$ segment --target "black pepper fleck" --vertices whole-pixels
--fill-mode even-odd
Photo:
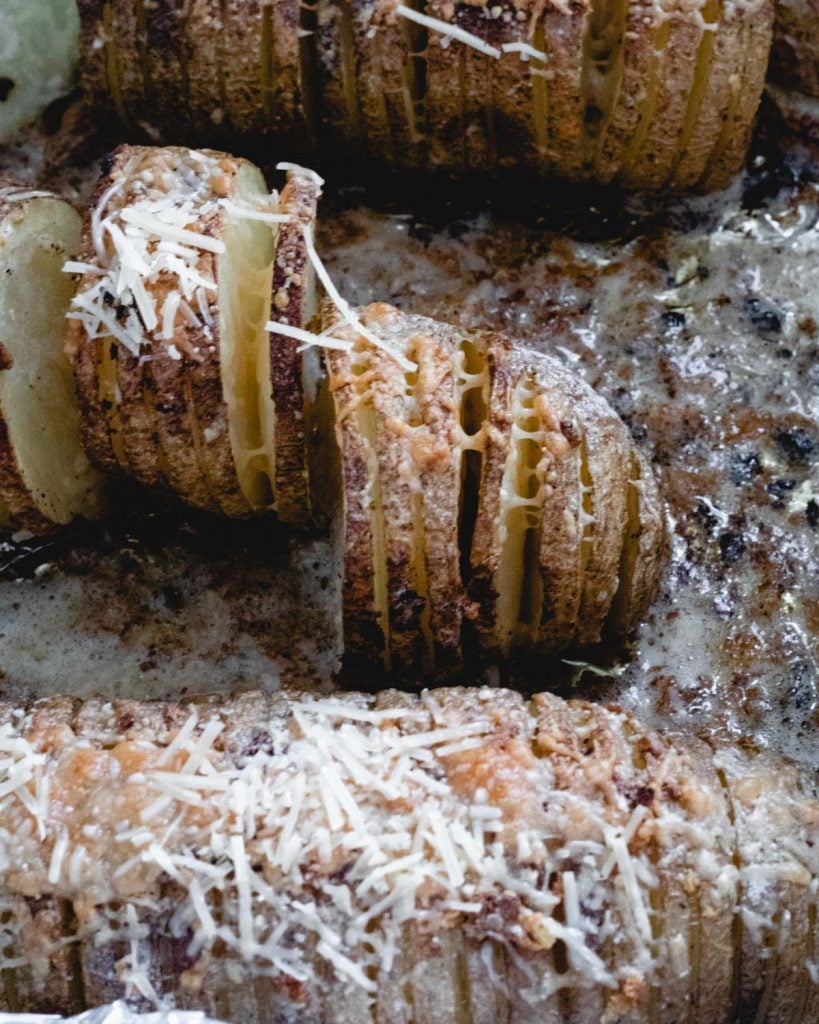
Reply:
[[[678,310],[667,310],[661,316],[662,324],[666,331],[670,333],[678,333],[686,327],[686,318],[684,313]]]
[[[804,429],[798,428],[778,432],[775,436],[777,445],[790,462],[807,463],[816,446],[814,441]]]
[[[745,308],[751,323],[759,333],[766,334],[781,332],[782,327],[782,314],[778,309],[766,300],[758,297],[750,297],[745,300]]]
[[[781,505],[785,494],[795,488],[797,481],[793,478],[779,478],[774,480],[767,486],[767,490],[774,505],[777,506]]]
[[[745,540],[740,533],[728,530],[720,534],[718,543],[722,560],[727,564],[734,564],[742,558],[746,550]]]
[[[731,481],[739,487],[749,483],[762,472],[762,468],[759,456],[756,452],[737,453],[731,458],[728,469]]]

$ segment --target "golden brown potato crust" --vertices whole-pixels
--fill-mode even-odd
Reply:
[[[232,515],[246,515],[252,510],[241,490],[231,446],[228,410],[223,389],[223,343],[219,299],[220,265],[217,253],[201,249],[188,269],[205,282],[187,304],[191,314],[176,313],[170,332],[161,321],[148,330],[140,311],[141,337],[134,350],[110,334],[91,339],[83,322],[73,319],[65,342],[73,361],[81,404],[84,444],[91,458],[104,470],[129,474],[144,484],[168,488],[193,505]],[[147,202],[192,203],[188,229],[217,243],[224,235],[230,215],[219,201],[234,196],[243,161],[211,150],[193,151],[178,147],[155,148],[123,146],[114,154],[90,204],[80,260],[95,265],[101,260],[96,247],[109,245],[98,218],[127,217],[129,207]],[[178,274],[170,269],[146,279],[145,286],[160,314],[167,299],[184,287]],[[134,298],[110,307],[122,325],[138,313]],[[92,272],[80,283],[80,294],[94,286],[97,276]],[[111,267],[111,251],[102,262]]]
[[[387,163],[405,170],[438,169],[456,173],[510,169],[530,175],[619,183],[629,188],[723,188],[741,165],[763,86],[772,34],[772,0],[644,0],[593,4],[586,0],[518,0],[397,4],[396,0],[320,0],[300,6],[292,0],[182,3],[178,0],[84,0],[82,76],[87,93],[129,123],[168,140],[210,145],[240,139],[259,148],[270,138],[298,153],[347,154],[363,162]],[[811,79],[815,46],[789,27],[811,4],[806,0],[782,6],[779,51]]]
[[[663,515],[654,478],[613,409],[554,358],[514,347],[505,337],[487,332],[469,332],[375,303],[355,313],[386,347],[378,350],[333,310],[324,320],[325,331],[354,345],[352,352],[328,353],[344,487],[343,615],[346,653],[356,657],[384,658],[386,665],[417,675],[429,668],[456,668],[463,656],[502,657],[518,649],[546,654],[596,643],[605,635],[621,638],[635,627],[655,592],[664,550]],[[396,361],[395,352],[417,365],[411,373]],[[484,398],[475,398],[481,380]]]

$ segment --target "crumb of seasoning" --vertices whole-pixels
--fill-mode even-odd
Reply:
[[[745,540],[739,532],[727,530],[720,534],[718,541],[722,560],[727,564],[734,564],[742,558],[746,550]]]
[[[797,463],[807,463],[815,449],[816,444],[807,431],[801,428],[793,428],[788,430],[779,431],[775,436],[777,445],[789,461]]]

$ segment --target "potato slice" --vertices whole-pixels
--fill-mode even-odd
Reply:
[[[627,517],[620,557],[618,588],[613,600],[605,628],[606,633],[615,637],[627,634],[641,619],[654,595],[666,549],[666,541],[661,502],[656,480],[649,465],[639,452],[632,451],[630,461],[630,473],[627,488]]]
[[[624,178],[635,182],[642,188],[659,189],[671,174],[680,143],[680,136],[686,125],[689,101],[697,83],[697,75],[707,75],[710,68],[702,68],[699,63],[700,43],[706,35],[714,36],[714,30],[703,28],[704,16],[694,17],[688,5],[683,1],[668,5],[665,25],[658,26],[657,37],[663,47],[656,79],[651,79],[643,121],[637,133],[642,139],[639,149],[634,150],[634,163],[623,171]]]
[[[4,963],[0,978],[0,1011],[15,1013],[77,1013],[84,1009],[76,945],[71,942],[75,927],[74,913],[70,901],[45,893],[29,896],[5,892],[0,900],[0,955]],[[26,716],[25,726],[32,748],[47,752],[52,738],[70,729],[78,702],[68,697],[57,697],[35,702]],[[0,717],[3,726],[11,725],[12,721],[5,714]],[[20,727],[18,718],[13,727]],[[14,968],[6,965],[15,961]]]
[[[367,617],[377,616],[386,646],[385,663],[405,672],[457,667],[460,660],[460,629],[464,600],[458,546],[458,511],[461,475],[461,439],[453,366],[455,331],[425,318],[404,315],[386,305],[377,304],[358,311],[361,322],[383,342],[387,350],[378,349],[338,321],[337,313],[325,319],[325,327],[336,337],[353,341],[353,352],[330,354],[331,384],[335,394],[344,477],[346,554],[344,593],[345,647],[354,653],[367,653],[358,645],[366,639],[357,592],[367,586]],[[390,353],[399,352],[418,367],[409,374]],[[365,496],[361,495],[357,472],[366,466]],[[369,505],[369,530],[360,526]],[[354,493],[348,493],[348,481],[354,484]],[[366,581],[368,569],[372,581],[371,590]]]
[[[609,406],[552,358],[529,352],[513,352],[497,341],[490,346],[493,374],[489,425],[483,459],[479,506],[471,553],[470,595],[480,609],[479,630],[484,650],[496,656],[533,645],[543,653],[598,642],[618,586],[633,446],[624,427]],[[642,588],[640,597],[624,594],[635,607],[656,588],[657,564],[635,556],[634,572],[628,587]],[[646,528],[655,538],[660,527],[657,504],[645,507]],[[646,496],[653,497],[652,483],[647,482]]]
[[[636,757],[647,764],[654,809],[662,798],[664,784],[673,788],[676,780],[683,780],[682,802],[687,816],[661,815],[654,826],[655,864],[660,879],[656,925],[663,967],[656,981],[655,999],[662,1012],[672,1019],[687,1007],[690,1021],[703,1024],[730,1018],[733,965],[734,910],[739,896],[734,862],[734,831],[724,790],[715,771],[712,750],[694,736],[671,734],[672,750],[660,753],[665,744],[634,726],[628,731]]]
[[[266,323],[269,317],[276,224],[268,223],[271,203],[261,174],[252,164],[210,151],[124,147],[114,157],[108,174],[101,182],[85,233],[83,259],[90,267],[74,300],[73,326],[68,339],[84,409],[84,431],[90,455],[105,468],[117,467],[149,485],[164,485],[191,504],[239,516],[275,507],[275,414]]]
[[[816,951],[816,879],[819,868],[815,839],[819,821],[814,780],[806,779],[795,765],[783,763],[764,752],[747,749],[717,747],[715,758],[727,796],[736,837],[735,861],[740,881],[734,937],[735,975],[735,1018],[775,1022],[810,1019],[803,1014],[815,994],[815,979],[809,977],[811,952]]]
[[[585,646],[599,641],[619,583],[620,559],[627,520],[627,501],[632,443],[627,431],[612,409],[597,395],[589,390],[587,408],[581,412],[581,471],[580,478],[583,531],[581,537],[581,567],[583,586],[575,643]],[[657,579],[646,580],[646,586],[653,592]]]
[[[742,55],[741,65],[734,53],[735,69],[730,81],[728,111],[715,145],[711,152],[697,187],[707,191],[725,188],[740,168],[747,152],[765,78],[773,30],[774,8],[771,0],[758,0],[757,6],[743,12],[745,16],[740,26],[739,50]]]
[[[307,432],[319,377],[318,354],[314,348],[301,353],[299,342],[274,331],[269,334],[269,372],[272,388],[272,410],[275,416],[275,467],[273,484],[278,515],[285,522],[301,522],[310,514],[311,506],[307,458]],[[318,201],[321,191],[320,180],[311,172],[295,168],[288,172],[287,183],[281,195],[278,209],[292,220],[280,227],[276,243],[272,284],[272,321],[303,329],[307,329],[317,312],[317,293],[314,267],[308,256],[305,231],[314,236]],[[263,379],[264,367],[260,367],[260,379]]]
[[[102,479],[90,466],[81,445],[78,405],[69,362],[62,351],[63,319],[75,287],[75,279],[62,272],[63,263],[75,256],[80,238],[81,220],[70,205],[44,192],[0,181],[0,529],[24,529],[37,533],[79,517],[93,518],[102,514],[105,504]]]
[[[342,553],[342,615],[345,657],[368,664],[379,660],[386,666],[389,660],[389,618],[382,497],[379,484],[372,411],[367,395],[366,375],[368,368],[366,349],[361,345],[359,352],[349,354],[330,351],[327,356],[329,387],[333,400],[335,415],[333,419],[341,473],[339,531],[337,545]],[[337,320],[331,311],[324,319],[324,326]]]
[[[481,650],[496,655],[502,653],[509,642],[508,628],[503,632],[499,629],[496,617],[502,543],[500,532],[505,527],[502,497],[502,486],[512,430],[512,423],[509,412],[520,367],[516,367],[512,347],[503,339],[491,337],[483,348],[490,386],[486,407],[486,427],[482,437],[480,477],[477,487],[477,506],[468,559],[468,593],[478,612],[475,622]]]
[[[364,138],[363,118],[358,90],[358,62],[356,30],[357,16],[352,0],[333,0],[322,7],[316,30],[317,46],[320,56],[317,69],[322,123],[334,136],[348,144],[351,140]]]

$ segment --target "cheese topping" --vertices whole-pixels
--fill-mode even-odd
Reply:
[[[197,173],[182,165],[174,171],[158,169],[135,178],[125,170],[99,200],[91,216],[92,240],[98,264],[67,262],[65,272],[85,274],[67,317],[81,321],[88,340],[111,335],[136,357],[152,337],[170,341],[180,314],[208,338],[213,336],[210,308],[217,289],[208,255],[224,254],[224,241],[203,229],[210,217],[219,216],[225,199],[217,193],[223,176],[217,160],[204,154],[190,153],[190,159],[198,164]],[[129,195],[122,195],[127,181]]]
[[[6,893],[48,893],[74,902],[81,936],[128,935],[130,949],[119,966],[128,989],[157,1002],[151,938],[158,926],[184,938],[188,957],[206,959],[217,945],[222,969],[282,977],[308,986],[317,984],[316,957],[338,978],[374,995],[412,924],[431,934],[454,925],[506,948],[508,955],[565,944],[571,970],[560,986],[599,984],[621,995],[626,979],[650,975],[659,954],[652,939],[650,891],[661,884],[647,852],[642,830],[666,823],[666,844],[684,833],[706,846],[708,838],[681,803],[667,802],[661,819],[641,804],[636,811],[601,778],[601,760],[580,766],[565,752],[533,754],[537,718],[498,707],[498,690],[477,690],[452,697],[400,698],[390,707],[356,695],[324,700],[244,696],[217,713],[211,705],[170,710],[161,728],[152,705],[123,716],[109,704],[70,727],[36,724],[41,711],[8,713],[0,730],[0,868]],[[557,982],[552,970],[534,978],[527,999],[537,1003]],[[665,774],[674,779],[673,752]],[[613,730],[623,726],[612,711]]]

